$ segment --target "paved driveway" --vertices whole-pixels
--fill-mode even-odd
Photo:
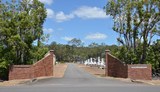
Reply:
[[[143,84],[139,84],[128,82],[124,82],[116,80],[110,79],[101,78],[97,78],[94,76],[77,67],[76,65],[72,64],[68,64],[68,67],[65,73],[64,78],[54,78],[39,80],[36,82],[29,84],[25,85],[21,85],[12,87],[0,87],[0,92],[160,92],[160,86],[154,86]]]

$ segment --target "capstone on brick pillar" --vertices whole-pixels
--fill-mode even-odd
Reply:
[[[50,54],[54,54],[54,50],[50,50]]]

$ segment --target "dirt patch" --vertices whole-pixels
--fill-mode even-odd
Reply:
[[[104,77],[105,75],[105,69],[101,69],[97,67],[93,66],[95,67],[86,66],[82,64],[78,64],[78,68],[79,67],[92,74],[98,77]]]
[[[8,81],[0,82],[0,86],[14,86],[18,84],[24,84],[26,82],[30,81],[30,79],[23,79],[21,80],[12,80]]]
[[[54,77],[57,78],[62,78],[63,77],[67,67],[67,64],[56,64],[54,68]]]
[[[160,80],[153,80],[149,82],[153,83],[155,85],[160,85]]]

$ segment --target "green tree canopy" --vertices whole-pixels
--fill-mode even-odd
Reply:
[[[147,53],[150,46],[153,42],[152,39],[155,35],[159,34],[160,30],[159,31],[160,24],[159,26],[160,20],[160,4],[159,0],[109,0],[105,7],[106,11],[106,14],[112,16],[114,23],[113,30],[117,32],[120,36],[117,39],[122,46],[123,44],[123,46],[119,55],[125,55],[120,57],[128,63],[146,63],[146,59],[149,57]]]
[[[44,4],[42,3],[38,0],[14,0],[3,2],[5,1],[0,0],[0,54],[0,73],[5,71],[2,71],[2,68],[7,70],[8,69],[8,65],[15,64],[26,64],[31,63],[28,61],[31,61],[32,57],[32,53],[31,53],[33,49],[34,48],[33,43],[35,40],[38,40],[38,46],[40,46],[40,40],[43,35],[43,24],[47,15],[46,10],[44,7]]]

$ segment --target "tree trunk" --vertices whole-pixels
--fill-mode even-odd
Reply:
[[[147,40],[145,36],[143,36],[143,40],[144,40],[143,44],[143,48],[141,49],[143,49],[142,53],[142,57],[140,61],[140,64],[143,64],[144,63],[146,59],[146,56],[147,52],[146,54],[147,50]]]

